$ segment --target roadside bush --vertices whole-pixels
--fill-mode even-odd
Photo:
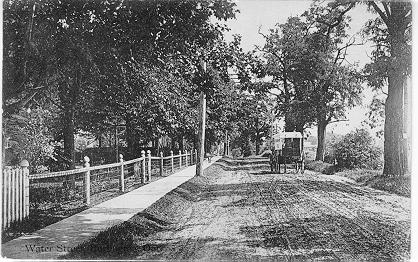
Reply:
[[[327,175],[331,175],[335,173],[336,172],[336,168],[334,165],[320,161],[306,161],[305,166],[306,169],[317,172],[322,173]]]
[[[326,133],[327,139],[325,143],[325,149],[324,162],[335,164],[336,155],[335,154],[335,145],[339,142],[340,142],[343,137],[342,135],[330,133]]]
[[[375,145],[374,139],[370,136],[369,132],[364,129],[358,129],[344,136],[340,141],[335,144],[335,157],[337,161],[337,166],[340,168],[346,168],[350,169],[357,168],[376,169],[380,169],[382,165],[382,150]]]
[[[232,149],[231,153],[234,158],[239,157],[242,155],[241,150],[240,148],[236,148]]]

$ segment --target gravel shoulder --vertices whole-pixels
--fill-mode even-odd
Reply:
[[[337,261],[403,261],[409,259],[410,241],[410,199],[365,187],[360,186],[338,176],[327,176],[307,171],[303,174],[271,174],[263,164],[222,159],[205,170],[203,177],[196,177],[185,183],[127,222],[100,233],[97,237],[73,250],[65,258],[104,259],[181,260],[208,260],[212,261],[227,260],[258,260],[299,261],[314,260]]]

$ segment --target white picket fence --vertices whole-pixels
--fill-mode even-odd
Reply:
[[[8,167],[3,169],[2,192],[2,229],[9,227],[13,222],[20,222],[25,218],[29,216],[29,171],[28,167],[29,165],[28,161],[24,160],[21,163],[20,167]]]
[[[55,194],[63,184],[73,182],[72,189],[77,188],[79,199],[87,205],[91,205],[91,195],[108,190],[109,188],[102,188],[104,184],[108,183],[110,187],[124,193],[127,185],[134,183],[144,184],[151,181],[151,176],[165,176],[174,173],[175,171],[196,163],[197,157],[197,150],[181,152],[180,150],[177,156],[171,151],[169,156],[163,156],[162,152],[159,156],[152,156],[150,151],[142,151],[140,158],[124,161],[123,155],[120,155],[120,161],[116,163],[90,167],[90,159],[86,156],[84,159],[84,168],[50,173],[29,175],[29,163],[25,160],[21,162],[21,167],[7,168],[3,169],[3,185],[2,212],[3,218],[2,229],[7,228],[14,222],[18,222],[29,216],[29,210],[30,204],[35,204],[43,201],[38,201],[40,197],[56,198]],[[41,191],[36,191],[43,188],[52,188],[52,191],[45,192]],[[63,189],[60,194],[70,194],[70,189]]]

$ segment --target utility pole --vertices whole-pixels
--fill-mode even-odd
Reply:
[[[200,118],[198,134],[198,154],[196,166],[196,176],[198,176],[202,175],[203,171],[203,165],[204,157],[205,149],[204,151],[205,133],[205,128],[206,108],[206,96],[203,91],[202,91],[200,95]]]
[[[206,108],[206,96],[202,89],[200,96],[200,102],[199,115],[200,117],[198,133],[198,149],[197,153],[196,172],[196,176],[201,176],[203,173],[203,165],[205,149],[205,144],[204,146],[205,138],[205,130]],[[203,69],[206,74],[206,62],[203,62]]]
[[[228,154],[228,132],[229,131],[225,130],[225,134],[224,147],[224,156],[227,156]]]
[[[119,160],[119,150],[118,143],[119,145],[118,141],[119,143],[118,138],[118,129],[117,131],[118,126],[116,123],[114,131],[115,148],[116,156],[116,164]]]

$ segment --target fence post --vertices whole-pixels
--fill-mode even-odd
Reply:
[[[141,174],[141,183],[145,183],[145,174],[146,170],[145,163],[146,159],[145,156],[145,152],[143,149],[141,152],[142,163]]]
[[[148,180],[146,181],[151,181],[151,166],[152,168],[151,163],[151,151],[149,150],[147,150],[148,166],[148,177],[147,175]]]
[[[123,161],[124,163],[123,154],[119,154],[119,160],[121,164],[120,175],[120,179],[119,183],[120,189],[121,192],[125,192],[124,174],[124,166]]]
[[[16,182],[16,174],[18,173],[18,169],[14,168],[12,171],[11,176],[12,174],[11,181],[11,218],[11,222],[15,222],[16,220]]]
[[[183,151],[179,150],[179,169],[181,169],[182,165],[182,152]]]
[[[29,162],[26,160],[21,160],[20,164],[22,171],[20,179],[20,191],[21,189],[20,198],[20,221],[21,221],[28,215],[29,211],[29,179],[28,174],[29,176]],[[26,208],[28,211],[28,213],[26,213]]]
[[[23,168],[21,168],[17,174],[17,219],[18,221],[22,221],[23,217],[23,177]]]
[[[2,170],[3,177],[2,190],[2,229],[4,229],[7,225],[7,187],[7,180],[8,172],[9,170],[5,168],[5,169]]]
[[[185,165],[187,168],[188,164],[188,158],[187,153],[188,153],[186,149],[185,151]]]
[[[171,159],[171,173],[174,173],[174,159],[173,152],[171,149],[170,153]]]
[[[134,162],[136,163],[133,163],[133,177],[134,179],[138,177],[138,168],[139,170],[138,166],[138,162]]]
[[[163,152],[160,152],[160,176],[163,176],[163,169],[164,165],[163,167],[164,163]]]
[[[84,176],[84,180],[85,198],[85,204],[90,205],[90,172],[89,170],[85,172]],[[90,160],[88,156],[85,156],[84,159],[84,166],[85,168],[89,168],[90,166]]]
[[[23,168],[24,172],[24,179],[23,177],[24,183],[24,218],[28,217],[30,213],[30,193],[29,188],[30,190],[29,177],[29,163],[26,159],[21,162],[21,166],[25,168]]]
[[[12,169],[9,169],[7,173],[7,177],[6,181],[7,185],[7,220],[6,224],[7,228],[10,224],[11,220],[11,205],[12,187]]]

